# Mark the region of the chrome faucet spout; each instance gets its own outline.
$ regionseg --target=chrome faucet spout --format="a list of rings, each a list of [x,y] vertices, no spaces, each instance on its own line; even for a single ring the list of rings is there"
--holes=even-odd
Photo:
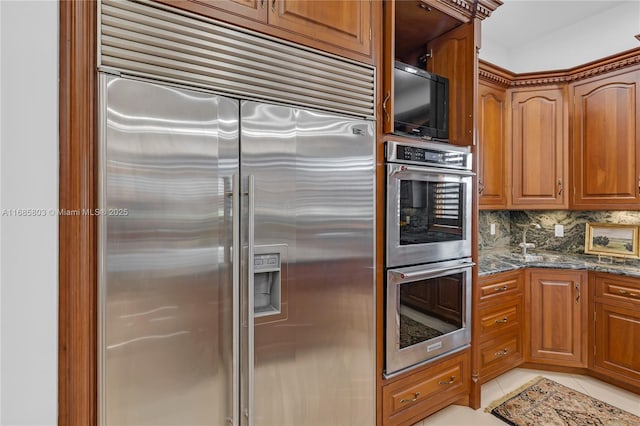
[[[522,254],[525,258],[527,255],[527,248],[535,248],[535,244],[533,243],[527,243],[526,238],[527,231],[530,229],[541,229],[542,227],[537,223],[532,223],[524,226],[522,241],[519,245],[522,249]]]

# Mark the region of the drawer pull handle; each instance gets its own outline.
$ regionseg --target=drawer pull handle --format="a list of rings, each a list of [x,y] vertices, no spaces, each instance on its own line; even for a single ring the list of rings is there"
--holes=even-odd
[[[507,286],[501,286],[503,287],[499,287],[495,289],[495,292],[505,291],[509,289],[508,288]]]
[[[502,318],[504,319],[495,320],[496,325],[497,324],[502,323],[507,323],[508,321],[507,317]]]
[[[450,376],[449,381],[440,381],[439,384],[442,385],[449,385],[454,383],[456,378],[457,377],[453,376],[454,375]]]
[[[504,348],[506,349],[504,349],[500,351],[495,352],[494,356],[495,355],[497,357],[501,357],[507,355],[508,351],[508,349]]]
[[[636,298],[640,297],[640,294],[634,293],[629,292],[625,290],[619,290],[619,294],[622,295],[634,298]]]
[[[416,402],[420,395],[420,392],[415,392],[413,398],[414,399],[401,399],[400,402],[401,403]]]

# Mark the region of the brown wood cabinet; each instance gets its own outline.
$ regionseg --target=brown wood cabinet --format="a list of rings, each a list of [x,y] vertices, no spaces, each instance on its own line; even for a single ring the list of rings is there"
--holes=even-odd
[[[581,271],[546,269],[530,269],[527,273],[527,282],[528,290],[525,294],[525,305],[528,309],[527,316],[528,323],[526,328],[525,341],[526,348],[525,355],[525,360],[529,362],[535,362],[553,365],[573,367],[587,367],[587,336],[588,313],[587,272]]]
[[[474,115],[477,96],[477,65],[478,61],[477,54],[479,41],[478,36],[479,23],[474,20],[467,24],[461,25],[433,40],[428,44],[432,57],[427,63],[430,72],[447,77],[449,81],[449,140],[452,144],[470,146],[474,144]]]
[[[640,345],[640,279],[620,276],[604,273],[592,273],[590,277],[590,284],[594,289],[593,317],[594,321],[593,338],[593,357],[590,367],[593,371],[640,389],[640,351],[638,345]]]
[[[381,10],[381,3],[367,0],[340,1],[336,0],[308,1],[275,0],[157,0],[160,2],[213,18],[218,19],[281,38],[368,63],[374,63],[372,48],[373,18],[375,9]]]
[[[479,382],[483,383],[523,363],[524,297],[524,277],[522,269],[481,277],[479,283],[480,289],[477,302],[478,316],[475,327],[479,327],[479,338],[475,350],[476,363],[479,370]]]
[[[577,209],[608,209],[615,208],[640,209],[640,130],[637,125],[640,121],[640,72],[637,68],[571,84],[571,91],[573,98],[573,133],[572,148],[573,152],[572,173],[575,189],[571,205]]]
[[[512,113],[511,128],[511,170],[512,182],[511,205],[517,208],[538,209],[547,208],[568,208],[568,199],[566,189],[568,178],[568,116],[565,87],[515,89],[510,92]]]
[[[411,425],[430,414],[450,404],[468,396],[470,383],[469,350],[465,350],[455,355],[436,362],[427,367],[415,371],[404,379],[395,381],[383,387],[382,392],[382,403],[383,425]]]
[[[478,88],[478,188],[479,197],[478,201],[480,209],[502,209],[507,208],[507,151],[508,147],[506,135],[507,129],[507,102],[505,89],[480,81]]]

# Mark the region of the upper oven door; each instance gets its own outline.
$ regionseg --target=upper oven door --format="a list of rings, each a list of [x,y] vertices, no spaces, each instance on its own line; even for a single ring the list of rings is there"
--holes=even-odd
[[[471,256],[471,198],[472,172],[459,170],[450,170],[399,164],[387,164],[387,224],[386,228],[387,248],[387,267],[391,267],[424,263]]]

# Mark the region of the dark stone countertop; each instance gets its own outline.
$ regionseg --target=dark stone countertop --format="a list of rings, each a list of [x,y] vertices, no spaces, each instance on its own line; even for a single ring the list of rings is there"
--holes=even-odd
[[[532,251],[531,255],[540,255],[544,258],[541,260],[529,260],[525,262],[521,254],[504,250],[496,250],[486,249],[479,252],[479,275],[484,276],[518,269],[527,267],[544,268],[570,269],[596,271],[636,277],[640,278],[640,267],[637,266],[637,261],[629,260],[615,259],[612,263],[598,262],[598,256],[554,252]],[[612,258],[606,258],[607,262]]]

